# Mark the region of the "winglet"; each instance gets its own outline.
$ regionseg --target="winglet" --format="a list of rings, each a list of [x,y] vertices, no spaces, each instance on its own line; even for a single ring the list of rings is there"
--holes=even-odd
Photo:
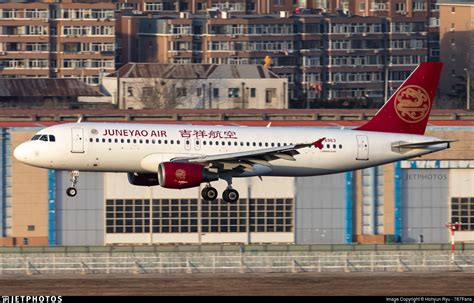
[[[420,64],[400,86],[380,110],[376,113],[374,117],[356,130],[399,133],[418,134],[424,134],[434,99],[443,63],[439,62],[425,62]]]

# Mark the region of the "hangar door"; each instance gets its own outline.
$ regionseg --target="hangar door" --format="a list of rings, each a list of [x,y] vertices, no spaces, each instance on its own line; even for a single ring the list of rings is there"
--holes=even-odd
[[[402,169],[402,191],[401,195],[403,199],[401,202],[402,207],[401,230],[402,242],[419,242],[421,235],[425,243],[446,243],[448,240],[448,234],[445,225],[450,219],[449,216],[449,169]]]

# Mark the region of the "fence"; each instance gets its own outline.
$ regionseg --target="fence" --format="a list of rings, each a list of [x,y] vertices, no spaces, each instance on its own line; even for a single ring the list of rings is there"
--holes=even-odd
[[[368,271],[372,272],[385,271],[446,271],[450,270],[465,271],[474,271],[474,253],[464,252],[457,253],[453,262],[449,252],[370,252],[312,253],[192,253],[170,254],[166,253],[154,254],[68,254],[0,254],[0,275],[17,274],[59,274],[71,273],[94,274],[129,273],[203,273],[236,272],[242,273],[253,272],[316,272],[339,271],[349,272],[358,271]]]

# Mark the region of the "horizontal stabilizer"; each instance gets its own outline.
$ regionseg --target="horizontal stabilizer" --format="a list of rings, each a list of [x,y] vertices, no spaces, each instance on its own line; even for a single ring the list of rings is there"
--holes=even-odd
[[[442,140],[440,141],[434,141],[418,142],[412,143],[400,142],[396,142],[392,144],[393,149],[394,148],[407,149],[415,149],[424,148],[436,145],[443,144],[448,144],[448,149],[450,143],[458,140]]]

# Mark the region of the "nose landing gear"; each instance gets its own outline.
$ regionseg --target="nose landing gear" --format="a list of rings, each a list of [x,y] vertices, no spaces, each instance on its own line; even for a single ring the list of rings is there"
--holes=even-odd
[[[79,171],[71,171],[70,173],[70,177],[71,187],[70,187],[66,189],[66,193],[69,197],[73,197],[77,195],[76,183],[77,184],[79,180]]]

